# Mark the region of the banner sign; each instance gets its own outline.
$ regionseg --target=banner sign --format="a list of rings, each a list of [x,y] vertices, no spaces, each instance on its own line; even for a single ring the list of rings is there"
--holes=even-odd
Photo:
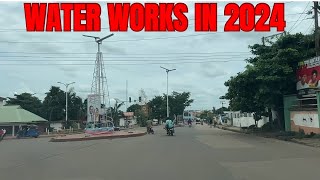
[[[315,57],[308,60],[300,62],[298,66],[297,75],[297,81],[296,86],[298,93],[298,98],[314,97],[316,93],[317,92],[315,91],[320,89],[319,75],[320,71],[320,57]]]
[[[101,109],[101,103],[100,96],[96,94],[90,94],[92,95],[88,95],[87,104],[87,122],[98,122],[99,120]]]

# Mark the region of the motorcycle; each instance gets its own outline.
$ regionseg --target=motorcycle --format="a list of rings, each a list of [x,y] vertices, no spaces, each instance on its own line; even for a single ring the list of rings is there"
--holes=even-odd
[[[173,136],[174,132],[174,129],[173,128],[169,128],[168,130],[167,128],[167,135],[172,136]]]
[[[150,127],[147,129],[147,133],[150,134],[154,134],[154,131],[152,127]]]

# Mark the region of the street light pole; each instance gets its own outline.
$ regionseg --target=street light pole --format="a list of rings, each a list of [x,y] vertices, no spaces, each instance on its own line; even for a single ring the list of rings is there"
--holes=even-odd
[[[66,97],[66,123],[67,125],[68,115],[68,100],[67,96],[68,86],[75,83],[76,82],[68,83],[57,82],[57,83],[62,84],[66,87],[66,93],[65,91]]]
[[[170,71],[173,71],[177,69],[168,69],[161,66],[160,67],[160,68],[165,69],[167,74],[167,119],[169,116],[169,106],[168,91],[168,75]]]

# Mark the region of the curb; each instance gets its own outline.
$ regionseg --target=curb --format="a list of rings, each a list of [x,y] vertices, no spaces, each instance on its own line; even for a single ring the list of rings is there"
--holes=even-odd
[[[50,142],[63,142],[80,141],[93,140],[106,139],[110,139],[123,138],[136,137],[143,136],[147,134],[146,132],[140,132],[142,133],[126,134],[122,135],[106,136],[87,137],[76,138],[68,139],[58,139],[50,138],[52,139],[48,141]]]
[[[285,141],[294,143],[307,146],[311,147],[320,148],[319,146],[317,146],[306,143],[292,139],[286,139],[274,137],[259,135],[254,134],[241,131],[237,130],[230,129],[225,127],[218,127],[219,129],[235,132],[239,133],[252,135],[265,138],[270,138],[282,141]]]
[[[30,137],[26,137],[18,138],[14,137],[10,138],[12,137],[8,138],[5,138],[2,140],[6,141],[15,140],[28,139],[32,139],[45,138],[56,137],[56,135],[52,135],[50,136],[40,136],[36,138]]]

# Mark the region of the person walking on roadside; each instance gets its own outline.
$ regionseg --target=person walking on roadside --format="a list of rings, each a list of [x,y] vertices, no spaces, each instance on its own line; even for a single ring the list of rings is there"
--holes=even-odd
[[[5,129],[1,129],[0,132],[0,141],[3,140],[3,139],[6,134],[6,130]]]
[[[210,129],[211,127],[212,129],[212,125],[213,121],[211,117],[209,120]]]
[[[151,120],[147,120],[146,123],[147,129],[147,133],[150,134],[151,133],[152,125],[152,121]]]

